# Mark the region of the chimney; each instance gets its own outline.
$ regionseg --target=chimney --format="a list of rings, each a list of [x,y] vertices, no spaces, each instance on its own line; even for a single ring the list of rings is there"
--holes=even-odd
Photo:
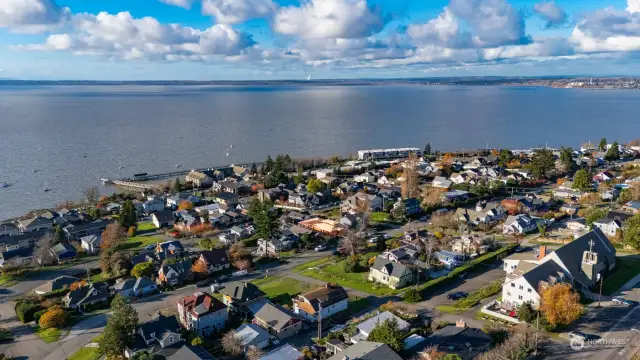
[[[330,289],[331,287],[331,285],[328,281],[325,285],[326,290],[327,289]]]
[[[546,246],[542,245],[539,248],[539,253],[537,259],[537,260],[541,260],[546,256],[547,252],[546,250],[547,250]]]
[[[466,328],[466,322],[461,318],[460,320],[456,321],[456,327],[461,328]]]

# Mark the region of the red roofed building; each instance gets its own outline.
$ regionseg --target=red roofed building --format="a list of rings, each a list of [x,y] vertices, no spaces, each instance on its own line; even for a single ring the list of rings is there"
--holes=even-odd
[[[223,330],[228,319],[227,307],[221,302],[209,294],[202,292],[198,292],[190,296],[185,297],[177,302],[178,314],[178,318],[181,325],[186,329],[195,331],[201,336],[207,336],[217,331]]]

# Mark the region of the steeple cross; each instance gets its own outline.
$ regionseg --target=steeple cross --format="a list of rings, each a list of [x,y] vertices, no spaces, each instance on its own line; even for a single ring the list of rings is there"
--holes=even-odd
[[[593,251],[592,252],[593,245],[595,245],[594,241],[592,239],[587,243],[590,245],[590,249],[589,252],[592,253]]]

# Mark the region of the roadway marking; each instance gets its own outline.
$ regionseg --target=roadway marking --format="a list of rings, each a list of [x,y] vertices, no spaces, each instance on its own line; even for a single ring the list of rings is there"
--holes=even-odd
[[[602,339],[606,339],[607,337],[610,333],[612,331],[622,322],[626,320],[638,307],[635,307],[621,319],[612,327],[610,329],[602,338]]]

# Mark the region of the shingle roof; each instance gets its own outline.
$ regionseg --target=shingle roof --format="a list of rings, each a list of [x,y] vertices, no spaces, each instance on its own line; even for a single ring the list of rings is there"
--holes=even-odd
[[[193,295],[185,297],[179,301],[184,307],[186,311],[190,312],[196,318],[204,316],[222,309],[226,309],[226,306],[221,302],[209,294],[201,292],[198,292]]]
[[[458,327],[450,325],[438,330],[437,330],[427,338],[427,343],[433,345],[456,349],[458,350],[463,348],[466,349],[470,346],[474,349],[484,348],[492,343],[492,338],[482,331],[483,330],[464,327]]]
[[[370,360],[402,360],[402,358],[387,345],[382,343],[365,341],[359,341],[357,344],[350,346],[344,350],[335,354],[327,360],[342,360],[345,358],[349,359]]]
[[[409,324],[389,311],[386,311],[382,313],[369,319],[357,325],[357,328],[361,331],[370,334],[373,329],[380,324],[387,320],[394,319],[397,321],[399,330],[403,330],[409,327]]]
[[[162,210],[164,211],[155,212],[152,216],[156,218],[159,223],[164,223],[174,221],[174,217],[173,212],[172,212],[168,210]]]
[[[296,318],[292,313],[288,312],[283,309],[272,304],[268,303],[263,306],[255,315],[255,317],[265,323],[270,327],[278,331],[282,330],[292,318]]]
[[[49,292],[61,289],[75,282],[79,281],[79,279],[69,276],[60,276],[36,288],[37,291],[44,292]]]
[[[302,353],[292,346],[288,344],[284,345],[266,354],[259,358],[259,360],[296,360],[300,359],[304,357]]]
[[[180,334],[180,327],[178,322],[175,316],[165,316],[160,313],[157,317],[150,321],[139,325],[139,330],[142,331],[143,335],[147,340],[151,339],[151,334],[155,332],[156,339],[162,339],[172,333],[175,334]]]
[[[374,269],[382,272],[384,270],[388,274],[393,277],[400,278],[405,271],[407,267],[402,264],[393,262],[384,258],[380,257],[376,257],[375,261],[372,267]]]
[[[212,249],[214,250],[204,251],[200,254],[206,262],[210,265],[214,265],[215,266],[227,264],[229,263],[228,255],[225,249]]]
[[[240,342],[244,346],[249,346],[258,344],[263,341],[268,340],[270,336],[268,332],[259,326],[251,323],[247,323],[249,324],[244,324],[235,330],[235,336]]]
[[[72,291],[67,294],[69,301],[70,306],[82,305],[84,303],[88,303],[97,300],[103,299],[107,299],[108,293],[108,284],[104,282],[97,282]]]
[[[167,358],[167,360],[215,360],[215,358],[207,352],[204,348],[197,346],[183,345],[177,352]]]
[[[543,263],[534,267],[528,271],[521,276],[532,286],[533,290],[539,293],[541,284],[548,284],[552,285],[561,280],[564,274],[563,269],[554,261],[547,261]]]
[[[299,296],[308,300],[312,305],[314,310],[317,311],[319,310],[319,304],[322,303],[322,306],[325,307],[332,305],[338,302],[349,298],[345,290],[341,286],[337,285],[326,284],[326,285],[315,289],[305,293],[299,295]]]
[[[251,301],[261,296],[266,295],[257,286],[251,283],[244,281],[238,281],[229,283],[222,289],[220,291],[222,294],[230,296],[232,299],[237,300],[241,302]]]

